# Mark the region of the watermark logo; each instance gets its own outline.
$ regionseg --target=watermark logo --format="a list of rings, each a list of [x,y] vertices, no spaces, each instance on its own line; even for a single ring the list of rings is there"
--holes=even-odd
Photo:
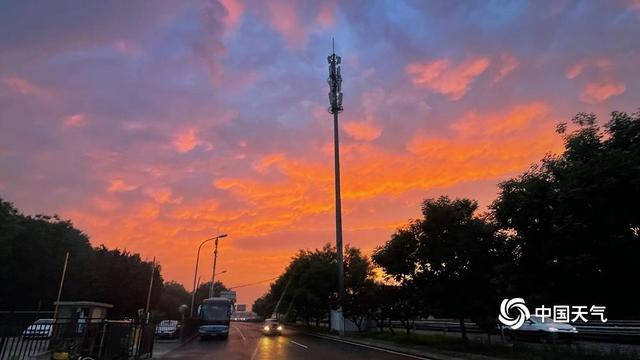
[[[606,307],[597,305],[583,306],[555,305],[549,308],[544,305],[534,308],[534,315],[540,322],[565,323],[581,321],[585,323],[589,321],[586,316],[599,319],[601,323],[605,323],[609,320],[605,316]],[[509,327],[514,330],[518,329],[532,316],[523,298],[513,298],[511,299],[503,299],[500,308],[500,312],[498,319],[502,324]],[[518,316],[511,316],[514,312]]]
[[[503,324],[509,327],[514,330],[520,328],[526,320],[530,318],[530,314],[529,310],[525,304],[524,299],[520,298],[515,298],[511,299],[504,299],[501,304],[500,309],[500,313],[498,317],[499,321]],[[515,311],[517,312],[517,316],[513,317],[509,314]]]

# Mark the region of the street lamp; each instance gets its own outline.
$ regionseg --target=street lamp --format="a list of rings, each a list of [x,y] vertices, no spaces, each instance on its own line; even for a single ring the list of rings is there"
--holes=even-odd
[[[196,283],[198,270],[199,258],[201,249],[204,244],[212,240],[216,240],[216,248],[217,246],[217,239],[221,237],[226,237],[227,235],[228,234],[223,234],[215,237],[209,238],[201,242],[198,248],[197,253],[195,265],[193,287],[191,305],[190,313],[190,317],[193,317],[193,311],[195,303]]]
[[[218,250],[218,242],[219,238],[223,238],[227,236],[227,234],[221,234],[215,238],[215,243],[214,256],[213,263],[212,278],[210,286],[209,297],[211,299],[214,295],[214,288],[215,278],[216,272],[215,274],[217,258]]]

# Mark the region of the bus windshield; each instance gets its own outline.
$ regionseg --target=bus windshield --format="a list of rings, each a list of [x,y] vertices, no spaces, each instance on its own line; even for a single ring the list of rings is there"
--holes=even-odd
[[[228,320],[230,315],[231,310],[229,304],[225,302],[221,302],[219,303],[204,303],[201,308],[200,315],[201,319],[206,320]]]

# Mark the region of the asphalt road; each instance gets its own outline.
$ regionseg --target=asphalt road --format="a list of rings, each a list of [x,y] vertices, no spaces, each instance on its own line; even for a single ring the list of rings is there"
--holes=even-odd
[[[214,359],[237,360],[253,360],[258,359],[265,360],[276,359],[281,360],[292,359],[315,360],[359,359],[374,360],[378,359],[401,360],[415,359],[415,357],[393,354],[382,351],[315,337],[285,328],[282,336],[263,336],[261,330],[262,324],[232,322],[229,338],[225,341],[217,339],[203,341],[196,339],[182,347],[165,355],[162,359]]]

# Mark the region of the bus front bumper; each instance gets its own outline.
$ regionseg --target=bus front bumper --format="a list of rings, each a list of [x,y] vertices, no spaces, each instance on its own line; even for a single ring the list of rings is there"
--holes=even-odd
[[[224,335],[228,335],[229,331],[229,326],[223,325],[203,325],[199,327],[199,332],[200,336],[205,336]]]

